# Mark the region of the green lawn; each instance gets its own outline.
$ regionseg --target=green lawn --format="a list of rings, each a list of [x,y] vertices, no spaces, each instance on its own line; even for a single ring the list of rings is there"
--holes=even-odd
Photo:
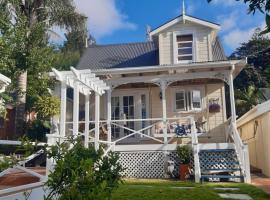
[[[218,200],[223,199],[218,196],[218,192],[223,193],[241,193],[250,195],[254,200],[270,200],[270,195],[266,194],[261,190],[253,186],[245,184],[229,183],[215,183],[217,184],[212,183],[196,184],[189,182],[170,181],[148,180],[138,180],[140,181],[132,180],[126,180],[123,185],[121,185],[119,189],[113,193],[113,200],[171,200],[169,199],[176,200]],[[236,187],[241,189],[238,191],[218,191],[213,189],[216,187]],[[173,187],[195,187],[190,189],[186,189],[172,188]]]

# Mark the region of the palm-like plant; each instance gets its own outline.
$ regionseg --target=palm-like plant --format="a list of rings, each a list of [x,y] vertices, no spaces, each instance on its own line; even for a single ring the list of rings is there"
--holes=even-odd
[[[13,72],[17,75],[16,98],[16,116],[15,129],[16,135],[22,134],[25,120],[26,88],[27,90],[27,71],[32,67],[28,59],[35,48],[46,47],[48,43],[48,31],[51,27],[58,26],[68,31],[80,31],[86,38],[86,30],[85,25],[86,21],[86,17],[78,13],[73,0],[0,0],[0,43],[1,41],[1,37],[5,37],[5,35],[13,35],[14,40],[9,44],[15,47],[13,53],[14,62],[13,65],[14,67]]]
[[[255,87],[254,85],[251,85],[244,90],[243,91],[238,89],[235,91],[236,105],[237,112],[239,116],[241,116],[258,104],[262,102],[263,98],[263,96],[260,90]]]

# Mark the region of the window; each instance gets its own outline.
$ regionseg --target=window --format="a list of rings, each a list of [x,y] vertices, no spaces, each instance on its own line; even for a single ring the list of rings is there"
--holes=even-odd
[[[193,90],[192,93],[192,107],[194,110],[201,109],[201,95],[199,90]]]
[[[185,96],[185,92],[183,91],[179,92],[177,92],[175,96],[176,109],[179,110],[185,110],[185,99],[186,101]]]
[[[177,61],[180,62],[192,62],[193,60],[193,35],[191,34],[187,35],[178,35],[176,36],[177,48]]]
[[[178,111],[190,111],[195,110],[193,111],[200,110],[201,110],[202,107],[201,102],[201,91],[199,90],[188,90],[184,91],[177,91],[175,94],[175,109]]]

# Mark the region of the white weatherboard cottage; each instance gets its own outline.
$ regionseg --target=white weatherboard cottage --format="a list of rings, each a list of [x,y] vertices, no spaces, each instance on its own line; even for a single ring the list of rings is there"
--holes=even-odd
[[[194,163],[193,171],[196,182],[208,178],[217,180],[222,179],[250,181],[249,163],[247,146],[243,144],[236,128],[236,119],[233,81],[246,64],[246,60],[227,60],[218,37],[219,25],[211,22],[187,15],[183,11],[183,14],[153,30],[148,33],[149,41],[137,43],[108,45],[92,45],[87,48],[77,67],[67,71],[58,71],[54,69],[52,75],[60,82],[55,92],[61,97],[61,111],[59,132],[48,135],[50,141],[72,135],[84,135],[86,147],[92,141],[98,150],[100,144],[105,145],[105,155],[110,151],[120,152],[120,161],[126,169],[125,173],[126,177],[147,178],[168,178],[167,163],[174,163],[175,167],[173,174],[177,176],[177,169],[179,165],[175,150],[178,145],[189,144],[193,147]],[[231,118],[227,119],[226,115],[225,88],[226,83],[229,87]]]

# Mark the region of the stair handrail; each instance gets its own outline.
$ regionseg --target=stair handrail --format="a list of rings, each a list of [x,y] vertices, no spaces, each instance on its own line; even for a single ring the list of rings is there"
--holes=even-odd
[[[240,167],[244,176],[244,180],[246,183],[250,183],[251,180],[250,175],[250,166],[249,157],[248,148],[247,144],[244,144],[237,129],[236,124],[235,122],[231,122],[231,124],[229,130],[231,130],[231,138],[232,138],[235,145],[235,148],[239,162]]]
[[[197,183],[199,183],[201,179],[201,173],[199,157],[199,148],[197,132],[196,125],[194,118],[195,117],[190,117],[191,125],[192,147],[194,159],[194,165],[195,171],[194,169],[195,181]]]

